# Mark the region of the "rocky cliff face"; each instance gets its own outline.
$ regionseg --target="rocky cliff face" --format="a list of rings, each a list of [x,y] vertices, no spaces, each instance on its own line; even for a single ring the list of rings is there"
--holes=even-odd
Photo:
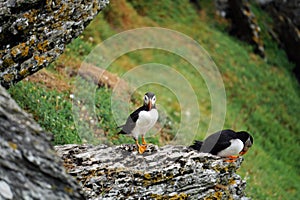
[[[265,4],[266,9],[271,15],[274,21],[273,25],[274,31],[277,35],[280,44],[285,50],[289,59],[296,64],[294,71],[297,78],[300,84],[300,58],[299,54],[300,50],[300,4],[298,0],[293,0],[285,1],[279,0],[275,0],[266,5]]]
[[[42,68],[47,66],[59,56],[64,50],[66,44],[79,35],[98,12],[108,4],[108,0],[93,0],[89,1],[85,0],[81,1],[51,0],[30,0],[26,1],[20,0],[5,0],[0,2],[0,84],[7,88],[18,81]]]
[[[248,199],[245,195],[244,190],[247,183],[235,172],[242,164],[242,157],[233,163],[224,162],[224,160],[209,154],[198,153],[183,146],[166,146],[159,148],[153,145],[149,146],[147,151],[142,155],[138,154],[134,145],[125,145],[109,147],[105,145],[94,146],[88,145],[64,145],[55,147],[58,154],[64,161],[64,165],[69,173],[80,182],[88,199],[244,199]]]
[[[0,86],[0,199],[51,199],[55,200],[66,199],[85,199],[81,189],[72,177],[66,173],[59,158],[55,153],[50,143],[50,139],[49,134],[42,130],[38,124],[26,113],[20,109],[17,105],[10,97],[4,88]]]
[[[286,1],[280,0],[257,0],[255,1],[270,14],[273,20],[272,27],[272,34],[280,46],[285,50],[290,61],[294,62],[296,66],[294,70],[296,77],[300,83],[300,58],[299,54],[300,50],[300,5],[298,0],[290,0]],[[248,0],[215,0],[216,7],[220,15],[231,20],[231,28],[230,33],[247,42],[255,46],[255,52],[264,57],[265,53],[264,54],[263,41],[259,38],[260,29],[256,19],[249,6]]]
[[[241,40],[249,43],[254,46],[254,51],[263,58],[265,55],[263,42],[260,36],[260,28],[257,22],[257,20],[253,12],[251,11],[250,6],[247,0],[215,0],[215,3],[217,11],[221,16],[230,19],[231,25],[230,30],[230,34],[235,36]]]
[[[64,51],[65,45],[80,34],[86,26],[93,18],[108,2],[108,0],[79,1],[49,0],[4,0],[0,2],[0,121],[0,199],[85,199],[81,189],[72,177],[66,173],[60,160],[51,146],[49,134],[42,130],[38,124],[27,114],[18,107],[2,86],[7,88],[18,81],[46,66],[53,61]]]

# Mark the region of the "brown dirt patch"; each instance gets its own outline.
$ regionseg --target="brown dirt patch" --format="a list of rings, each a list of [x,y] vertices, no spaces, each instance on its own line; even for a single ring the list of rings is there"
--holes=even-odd
[[[45,69],[43,69],[35,73],[30,76],[29,76],[24,80],[27,80],[34,83],[38,83],[43,85],[52,90],[56,90],[61,92],[66,91],[70,91],[72,90],[72,86],[69,85],[67,81],[63,80],[64,77],[61,76],[50,72]]]

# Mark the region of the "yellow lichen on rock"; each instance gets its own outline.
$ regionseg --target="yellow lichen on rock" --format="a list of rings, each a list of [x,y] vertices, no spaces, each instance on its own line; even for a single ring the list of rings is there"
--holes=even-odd
[[[15,77],[14,76],[13,74],[7,74],[3,75],[3,77],[4,81],[8,82],[13,81],[11,80]]]
[[[19,75],[21,75],[23,77],[29,74],[29,73],[28,69],[23,69],[19,71]]]
[[[9,146],[14,150],[16,150],[18,146],[17,145],[16,143],[12,142],[8,142]]]
[[[11,50],[11,54],[13,58],[14,58],[20,55],[23,57],[24,57],[28,56],[29,50],[30,49],[28,45],[25,45],[27,44],[23,42],[23,43],[18,44],[18,45],[13,47]]]
[[[28,19],[29,22],[32,23],[36,21],[37,19],[37,12],[39,12],[35,9],[33,9],[28,12],[26,12],[22,15],[27,19]]]
[[[21,1],[17,3],[4,3],[1,10],[4,17],[1,19],[0,32],[1,45],[0,54],[0,84],[6,88],[8,88],[13,84],[21,80],[27,76],[47,66],[64,51],[65,45],[69,43],[80,34],[91,20],[98,13],[94,10],[101,11],[109,2],[108,0],[94,1],[73,1],[47,0],[42,4],[37,4],[37,1]],[[14,10],[12,14],[11,10]],[[3,1],[8,2],[8,0]]]
[[[165,199],[172,200],[181,200],[188,199],[189,195],[184,193],[179,193],[181,194],[170,195],[172,196],[167,195],[151,194],[151,198],[153,198],[157,200],[167,200]]]
[[[34,58],[37,62],[37,66],[39,66],[43,64],[45,62],[46,62],[45,56],[41,56],[35,55]]]
[[[48,50],[49,42],[50,41],[46,40],[40,43],[38,43],[37,48],[38,50],[42,52],[46,52]]]

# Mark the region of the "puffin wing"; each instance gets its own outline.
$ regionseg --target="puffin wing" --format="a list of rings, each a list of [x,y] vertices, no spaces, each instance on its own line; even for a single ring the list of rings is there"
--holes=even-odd
[[[200,150],[203,143],[202,141],[195,140],[193,145],[189,146],[191,148],[195,150],[201,151]]]
[[[144,110],[144,106],[143,106],[139,108],[132,113],[130,115],[127,119],[125,124],[118,127],[118,128],[122,128],[122,130],[118,133],[121,134],[131,134],[132,130],[135,128],[136,124],[136,122],[138,119],[140,111]]]
[[[223,130],[215,133],[209,136],[204,140],[203,145],[202,145],[200,150],[201,152],[210,153],[214,155],[215,155],[219,154],[217,153],[225,149],[231,145],[231,143],[230,141],[236,137],[236,133],[233,131],[229,129],[227,130]]]

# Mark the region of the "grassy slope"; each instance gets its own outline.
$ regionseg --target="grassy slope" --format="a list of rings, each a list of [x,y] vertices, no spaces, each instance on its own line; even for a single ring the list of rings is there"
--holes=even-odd
[[[216,23],[216,18],[213,13],[212,4],[207,1],[203,3],[203,11],[197,12],[189,1],[139,1],[128,2],[121,0],[117,3],[112,1],[109,9],[95,19],[82,36],[68,46],[68,50],[48,71],[56,74],[57,66],[62,65],[71,68],[82,60],[92,49],[98,43],[118,32],[132,28],[147,26],[159,26],[181,31],[199,42],[210,54],[221,72],[226,89],[227,101],[227,114],[224,128],[245,129],[253,133],[255,140],[254,146],[246,156],[240,172],[243,176],[248,178],[247,192],[254,199],[299,199],[298,191],[300,191],[299,180],[299,141],[300,125],[298,121],[300,110],[299,86],[289,72],[291,64],[287,62],[284,53],[274,45],[268,35],[264,33],[268,61],[265,61],[251,52],[251,47],[238,41],[227,34],[224,30],[225,24]],[[69,90],[64,93],[49,90],[37,84],[23,82],[10,90],[14,98],[25,108],[34,114],[35,118],[46,128],[56,134],[55,143],[62,143],[81,142],[74,130],[74,124],[71,118]],[[163,52],[149,50],[130,54],[120,57],[109,69],[116,73],[123,73],[136,65],[153,61],[171,66],[178,70],[187,77],[191,85],[196,85],[201,112],[205,116],[209,116],[210,110],[209,97],[205,84],[195,77],[191,68],[188,64]],[[102,119],[100,126],[108,132],[108,136],[112,136],[115,124],[109,113],[109,107],[102,102],[109,102],[110,90],[103,88],[98,91],[101,98],[98,112]],[[156,87],[155,91],[160,95],[160,102],[167,110],[173,121],[179,120],[177,113],[180,112],[177,103],[169,104],[177,99],[170,94],[167,98],[163,96],[164,88]],[[208,122],[205,118],[201,120],[197,138],[202,139],[204,130],[206,130]],[[114,143],[126,142],[131,141],[124,138],[120,140],[115,140]],[[256,14],[260,17],[261,10],[254,7]],[[156,143],[160,140],[156,137],[150,141]],[[261,15],[262,19],[266,19],[264,15]]]

